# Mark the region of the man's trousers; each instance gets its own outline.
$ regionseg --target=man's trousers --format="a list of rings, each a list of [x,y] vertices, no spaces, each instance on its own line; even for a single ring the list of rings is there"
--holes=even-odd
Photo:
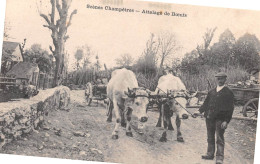
[[[208,144],[207,155],[212,156],[214,156],[215,152],[215,133],[217,142],[216,140],[217,149],[216,156],[216,160],[223,160],[224,158],[224,143],[225,145],[224,139],[224,135],[225,129],[221,129],[221,124],[225,121],[213,119],[206,119],[207,133],[207,140]]]

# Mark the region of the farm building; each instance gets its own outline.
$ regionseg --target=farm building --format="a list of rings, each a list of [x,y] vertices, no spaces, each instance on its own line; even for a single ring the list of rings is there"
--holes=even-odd
[[[9,70],[16,64],[23,61],[23,57],[20,48],[20,44],[16,42],[5,41],[3,42],[2,57],[2,61],[1,63],[2,67],[1,71],[7,72]]]
[[[7,72],[7,75],[14,76],[16,79],[16,83],[18,83],[19,84],[24,82],[29,84],[36,85],[37,85],[37,83],[39,72],[39,68],[37,64],[35,63],[24,62],[20,62],[13,66],[10,71]]]

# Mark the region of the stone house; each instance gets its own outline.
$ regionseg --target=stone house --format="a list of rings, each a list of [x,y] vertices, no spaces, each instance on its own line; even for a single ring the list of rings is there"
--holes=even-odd
[[[16,83],[19,84],[23,83],[35,85],[36,86],[38,82],[39,70],[38,64],[37,63],[21,62],[16,64],[11,68],[11,70],[7,72],[7,75],[12,76],[15,78],[16,78]]]
[[[4,41],[3,44],[2,52],[2,56],[1,67],[2,67],[1,72],[6,72],[10,70],[14,65],[20,62],[23,62],[23,58],[22,53],[20,48],[20,44],[16,42]]]

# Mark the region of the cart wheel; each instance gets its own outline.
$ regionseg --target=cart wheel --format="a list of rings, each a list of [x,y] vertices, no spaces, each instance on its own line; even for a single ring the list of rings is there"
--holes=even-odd
[[[244,106],[242,111],[243,115],[243,116],[248,117],[256,117],[257,119],[258,109],[258,104],[259,98],[256,98],[249,100]]]

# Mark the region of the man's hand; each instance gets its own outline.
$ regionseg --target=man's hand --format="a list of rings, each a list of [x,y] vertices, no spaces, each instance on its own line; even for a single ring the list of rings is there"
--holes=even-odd
[[[193,114],[193,115],[195,118],[199,116],[203,117],[203,114],[199,113],[200,112],[196,112],[194,113]]]
[[[228,124],[225,120],[221,125],[221,129],[226,129]]]

